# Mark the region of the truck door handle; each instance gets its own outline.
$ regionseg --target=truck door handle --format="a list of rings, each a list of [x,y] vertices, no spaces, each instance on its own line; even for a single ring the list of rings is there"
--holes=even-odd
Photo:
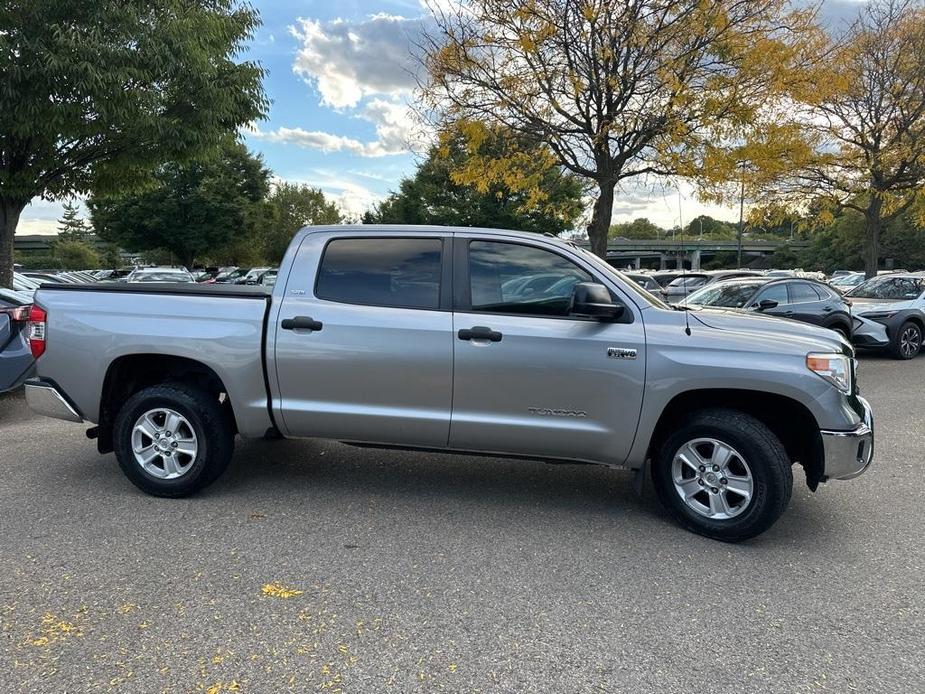
[[[460,329],[458,332],[459,339],[468,341],[473,339],[480,340],[488,340],[492,342],[500,342],[502,339],[502,333],[495,331],[488,327],[482,326],[476,326],[470,329]]]
[[[284,319],[281,322],[281,328],[285,330],[305,330],[320,331],[323,327],[323,323],[310,317],[302,316],[295,316],[297,317]]]

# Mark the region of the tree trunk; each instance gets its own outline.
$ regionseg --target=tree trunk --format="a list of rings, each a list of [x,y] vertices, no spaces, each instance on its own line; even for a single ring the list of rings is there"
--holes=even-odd
[[[0,287],[12,287],[13,273],[13,252],[14,238],[21,214],[27,203],[0,198]]]
[[[880,233],[882,225],[881,213],[882,209],[882,199],[877,195],[873,193],[865,215],[866,223],[865,245],[864,254],[866,278],[876,277],[879,267],[880,243]]]
[[[598,182],[599,194],[594,204],[592,218],[587,228],[588,235],[592,252],[602,258],[606,260],[607,242],[611,222],[614,199],[615,182]]]

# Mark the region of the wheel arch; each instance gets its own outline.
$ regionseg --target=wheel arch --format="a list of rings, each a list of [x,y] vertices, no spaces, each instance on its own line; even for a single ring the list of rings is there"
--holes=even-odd
[[[792,463],[799,463],[805,469],[808,487],[814,492],[824,475],[824,454],[819,426],[815,417],[807,407],[795,399],[779,394],[744,389],[718,388],[685,391],[674,396],[664,408],[650,438],[647,456],[651,459],[656,448],[670,436],[671,432],[693,412],[705,409],[722,408],[737,410],[753,416],[767,426],[781,441]]]
[[[116,414],[124,402],[134,394],[146,387],[171,382],[178,382],[193,385],[214,396],[222,401],[234,431],[237,429],[233,407],[222,379],[210,366],[191,358],[159,354],[133,354],[117,357],[108,367],[103,382],[101,394],[98,439],[98,447],[101,454],[113,451],[112,429]]]

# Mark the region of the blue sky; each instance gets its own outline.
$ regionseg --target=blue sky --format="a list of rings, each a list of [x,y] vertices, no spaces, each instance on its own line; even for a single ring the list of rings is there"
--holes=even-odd
[[[252,0],[264,21],[247,51],[247,58],[260,62],[269,73],[264,86],[271,102],[268,118],[243,135],[250,149],[261,153],[277,178],[316,186],[337,201],[348,216],[355,217],[395,188],[402,177],[413,173],[418,153],[426,146],[426,137],[414,125],[407,107],[414,88],[412,49],[426,16],[423,0]],[[615,204],[614,222],[645,216],[666,227],[704,213],[733,220],[734,210],[699,204],[682,184],[680,198],[674,183],[646,191],[624,191]],[[18,233],[54,233],[62,209],[59,202],[35,201],[23,214]],[[827,0],[822,12],[830,22],[854,12],[859,5],[853,0]]]

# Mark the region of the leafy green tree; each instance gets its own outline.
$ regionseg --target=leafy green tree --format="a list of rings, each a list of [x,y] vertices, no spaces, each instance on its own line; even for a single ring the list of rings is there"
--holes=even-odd
[[[577,178],[562,171],[543,146],[500,129],[488,129],[476,123],[464,123],[462,127],[445,131],[412,177],[401,181],[399,189],[363,216],[363,223],[458,225],[509,229],[558,234],[571,228],[582,212],[582,185]],[[509,165],[502,174],[491,166],[503,152],[508,162],[517,161],[516,166]]]
[[[344,222],[343,217],[334,202],[326,199],[322,191],[310,186],[283,182],[275,186],[268,200],[270,216],[264,232],[264,255],[269,262],[277,263],[281,260],[295,232],[307,225],[338,224]]]
[[[79,216],[79,208],[77,204],[74,200],[69,200],[64,205],[64,212],[62,217],[59,221],[58,234],[58,240],[67,240],[88,241],[92,234],[92,231],[88,223],[84,219]]]
[[[96,269],[100,267],[100,258],[93,246],[88,241],[77,239],[62,239],[56,241],[53,246],[53,256],[58,262],[60,268],[68,270],[79,270]]]
[[[220,256],[222,248],[244,238],[252,245],[258,243],[258,231],[255,225],[269,188],[269,173],[260,158],[249,153],[245,146],[236,142],[227,142],[214,156],[182,164],[174,163],[163,164],[154,174],[155,186],[142,192],[91,198],[88,202],[94,227],[99,237],[130,251],[168,250],[184,265],[191,268],[196,258]]]
[[[692,220],[685,228],[684,232],[685,236],[698,239],[701,235],[706,238],[715,239],[733,239],[736,235],[736,225],[713,218],[708,215],[700,215]]]
[[[162,161],[186,160],[214,147],[223,137],[262,115],[267,105],[261,85],[263,69],[238,57],[259,21],[256,11],[236,0],[9,0],[0,6],[0,267],[0,286],[11,281],[13,239],[22,210],[35,197],[55,199],[92,191],[105,194],[144,182],[146,172]]]
[[[645,217],[641,217],[630,222],[611,225],[608,236],[611,238],[621,237],[631,239],[657,239],[666,237],[667,231],[658,226]]]

